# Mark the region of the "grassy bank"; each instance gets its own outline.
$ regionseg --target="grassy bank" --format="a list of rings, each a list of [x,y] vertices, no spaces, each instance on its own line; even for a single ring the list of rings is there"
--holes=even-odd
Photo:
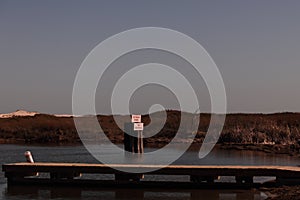
[[[292,152],[294,154],[299,152],[300,126],[300,113],[278,113],[276,114],[227,114],[223,130],[218,142],[219,144],[223,144],[224,148],[248,149],[252,149],[268,151],[274,151],[274,145],[279,152],[286,151],[286,153]],[[80,139],[77,133],[72,117],[57,117],[50,115],[38,115],[30,117],[22,117],[4,118],[0,119],[0,143],[42,143],[57,144],[76,143],[80,143]],[[177,132],[181,133],[178,142],[184,142],[188,138],[194,138],[194,143],[202,143],[206,134],[211,118],[211,114],[201,114],[198,131],[192,133],[191,126],[189,126],[197,116],[192,114],[175,111],[167,111],[167,119],[162,129],[155,135],[145,139],[145,145],[153,146],[158,145],[164,145],[168,143],[173,139]],[[98,120],[102,130],[111,141],[117,144],[123,142],[123,133],[114,120],[113,116],[99,115]],[[157,113],[150,116],[148,115],[143,115],[143,121],[146,125],[150,123],[155,125],[163,121],[160,114]],[[100,130],[90,128],[85,131],[99,135]],[[186,122],[187,126],[178,128],[182,117]],[[125,122],[125,116],[117,116],[121,121]],[[219,126],[221,125],[214,121],[213,126]],[[149,130],[145,129],[144,135],[148,134]],[[90,121],[87,116],[83,121]]]

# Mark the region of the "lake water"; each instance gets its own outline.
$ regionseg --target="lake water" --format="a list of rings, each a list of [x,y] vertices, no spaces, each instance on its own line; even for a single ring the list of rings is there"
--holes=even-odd
[[[210,199],[215,200],[220,199],[224,200],[231,199],[236,199],[240,200],[249,199],[263,199],[267,198],[264,194],[254,190],[202,190],[158,190],[123,189],[115,190],[111,189],[79,188],[69,188],[65,187],[61,188],[49,187],[17,187],[7,188],[6,181],[2,172],[0,174],[0,199],[10,200],[25,199],[68,199],[72,200],[77,199],[145,199],[149,200],[191,199]],[[173,164],[215,165],[287,165],[294,166],[299,165],[300,159],[284,155],[278,155],[266,154],[261,152],[228,150],[215,149],[205,158],[200,160],[198,157],[198,152],[192,151],[188,152]],[[86,149],[82,146],[37,146],[15,145],[0,145],[0,149],[1,155],[0,159],[1,165],[5,163],[25,162],[24,153],[26,150],[30,150],[34,157],[35,161],[42,162],[70,162],[93,163],[99,163],[96,159],[92,157]],[[145,180],[161,180],[184,181],[189,180],[187,176],[150,176],[145,176]],[[234,179],[230,177],[220,177],[224,181],[233,181]],[[267,180],[263,178],[255,178],[254,181],[261,182]],[[108,175],[104,177],[99,178],[113,178]]]

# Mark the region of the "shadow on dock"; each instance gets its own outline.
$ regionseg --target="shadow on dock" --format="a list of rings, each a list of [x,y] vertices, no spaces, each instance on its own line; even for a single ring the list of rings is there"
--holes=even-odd
[[[251,189],[247,190],[243,190],[201,189],[157,189],[153,188],[135,189],[126,188],[120,189],[109,188],[89,187],[67,187],[29,186],[9,186],[6,191],[5,195],[9,197],[17,196],[22,197],[26,197],[48,199],[66,198],[71,199],[89,199],[93,198],[102,199],[141,199],[145,200],[150,199],[158,199],[162,200],[167,199],[181,199],[191,200],[208,199],[212,200],[229,199],[242,200],[246,199],[253,200],[266,199],[266,196],[262,193],[256,190]]]

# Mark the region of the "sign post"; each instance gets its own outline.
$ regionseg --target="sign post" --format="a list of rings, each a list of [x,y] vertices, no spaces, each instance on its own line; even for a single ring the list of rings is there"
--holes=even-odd
[[[125,151],[142,154],[144,153],[143,142],[143,134],[142,134],[144,126],[144,123],[141,122],[141,115],[132,115],[131,118],[131,123],[125,123],[124,126],[124,145]]]
[[[141,115],[132,115],[131,118],[131,122],[128,122],[124,124],[124,144],[125,154],[126,156],[128,152],[142,154],[144,153],[143,138],[143,133],[144,123],[141,122]],[[122,175],[118,174],[116,178],[118,180],[128,180],[130,179],[135,180],[139,180],[143,178],[143,174],[131,175]]]
[[[143,138],[142,133],[144,125],[143,123],[134,123],[134,131],[137,131],[138,132],[137,137],[138,135],[138,144],[137,149],[138,147],[137,151],[140,153],[143,153],[144,152],[143,145]]]

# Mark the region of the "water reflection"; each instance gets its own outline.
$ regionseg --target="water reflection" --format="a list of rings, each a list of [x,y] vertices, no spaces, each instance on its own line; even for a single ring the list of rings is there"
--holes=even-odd
[[[0,199],[10,200],[25,199],[103,199],[151,199],[156,200],[185,199],[220,199],[224,200],[231,199],[249,199],[253,200],[266,199],[266,196],[257,191],[247,190],[225,190],[221,187],[208,190],[204,189],[200,190],[192,190],[174,189],[155,190],[125,189],[120,190],[92,188],[87,187],[83,188],[63,187],[27,187],[9,187],[8,189],[4,173],[0,172]],[[206,158],[199,160],[197,151],[192,151],[188,152],[173,164],[210,165],[286,165],[295,166],[299,164],[299,158],[291,157],[286,155],[270,154],[266,154],[261,152],[249,151],[242,151],[215,149]],[[8,163],[21,162],[25,161],[23,155],[26,150],[30,150],[33,154],[36,161],[41,162],[67,162],[90,163],[98,163],[83,146],[36,146],[14,145],[0,145],[0,151],[4,153],[0,158],[0,164]],[[190,177],[172,177],[168,176],[168,180],[173,181],[188,181]],[[151,181],[166,180],[165,177],[145,176],[145,180]],[[230,177],[220,177],[223,182],[231,182],[235,180]],[[260,177],[255,179],[255,182],[268,181]],[[114,178],[101,176],[99,179],[104,180]],[[96,175],[91,174],[91,179],[97,179]]]
[[[220,200],[228,200],[226,199],[235,200],[260,200],[268,198],[264,194],[258,191],[254,190],[202,190],[198,189],[192,190],[174,190],[170,189],[166,190],[160,189],[109,189],[89,188],[59,187],[55,187],[15,186],[11,186],[6,188],[5,195],[7,198],[12,197],[17,197],[17,196],[28,199],[55,199],[59,198],[66,199],[118,199],[127,200],[125,199],[156,200],[158,199],[163,200],[175,199],[182,200],[197,200],[201,199]]]

